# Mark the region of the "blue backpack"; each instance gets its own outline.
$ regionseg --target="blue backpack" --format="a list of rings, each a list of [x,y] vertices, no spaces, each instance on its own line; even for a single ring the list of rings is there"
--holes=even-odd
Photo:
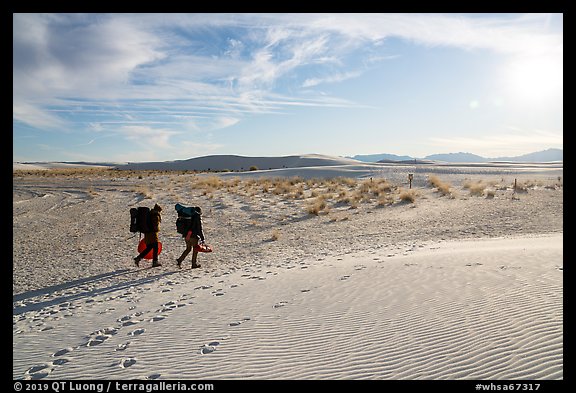
[[[192,226],[193,220],[198,219],[200,216],[198,212],[195,207],[187,207],[178,203],[175,205],[175,209],[179,215],[176,221],[176,229],[179,234],[186,235]]]

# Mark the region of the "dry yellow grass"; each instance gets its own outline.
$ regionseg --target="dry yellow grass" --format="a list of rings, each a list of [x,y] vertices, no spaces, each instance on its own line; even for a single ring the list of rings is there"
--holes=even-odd
[[[319,178],[304,179],[300,177],[282,178],[260,178],[222,177],[211,174],[200,175],[194,172],[154,171],[121,171],[108,168],[66,168],[62,169],[14,171],[14,176],[63,177],[74,177],[80,179],[89,179],[114,177],[125,180],[132,179],[129,189],[140,194],[146,199],[154,199],[158,190],[166,191],[177,200],[184,196],[203,196],[210,199],[219,198],[225,194],[235,194],[252,201],[260,195],[274,196],[269,202],[273,205],[284,199],[302,201],[301,208],[309,214],[316,215],[328,214],[333,209],[339,210],[343,208],[357,209],[364,205],[379,208],[393,205],[398,201],[413,203],[422,194],[416,189],[403,189],[384,178],[357,179],[340,177],[323,179]],[[514,182],[503,178],[499,180],[479,180],[463,179],[462,188],[469,190],[471,196],[484,196],[490,199],[495,198],[498,191],[514,190],[514,194],[526,193],[531,188],[557,189],[562,187],[561,179],[537,180],[518,180],[514,189]],[[451,184],[442,180],[437,175],[429,175],[428,183],[439,193],[454,198],[456,190]],[[86,190],[89,195],[98,196],[99,189],[92,187]]]
[[[276,229],[274,229],[272,233],[271,238],[272,241],[276,241],[279,240],[280,236],[280,232]]]
[[[434,187],[436,187],[438,191],[439,192],[443,195],[453,196],[452,195],[451,188],[452,186],[448,183],[441,180],[435,175],[430,175],[428,178],[429,183]]]
[[[401,201],[410,203],[414,203],[417,195],[416,191],[412,189],[407,189],[409,190],[399,190],[399,197]]]
[[[463,182],[463,188],[468,189],[470,193],[470,195],[475,196],[482,196],[487,186],[488,185],[481,180],[477,180],[479,181],[467,181]]]
[[[308,205],[307,210],[309,214],[315,215],[319,215],[321,211],[325,210],[327,207],[326,201],[325,201],[324,197],[320,196],[317,196],[314,201]]]

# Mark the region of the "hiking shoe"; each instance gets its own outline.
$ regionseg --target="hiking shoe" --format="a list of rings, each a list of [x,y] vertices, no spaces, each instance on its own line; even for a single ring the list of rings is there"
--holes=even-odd
[[[182,268],[181,263],[182,262],[177,259],[176,262],[177,260],[177,267],[181,269]]]
[[[136,266],[139,267],[140,258],[136,257],[133,259]]]
[[[162,266],[161,264],[156,261],[157,262],[153,262],[152,267],[158,267]]]
[[[192,264],[192,266],[190,266],[194,269],[195,268],[199,268],[202,266],[199,264]]]

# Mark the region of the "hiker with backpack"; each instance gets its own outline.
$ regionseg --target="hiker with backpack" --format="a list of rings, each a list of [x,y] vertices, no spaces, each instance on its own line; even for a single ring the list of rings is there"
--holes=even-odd
[[[202,266],[197,263],[198,247],[200,244],[204,244],[205,241],[202,226],[201,217],[202,211],[200,207],[186,207],[180,204],[176,204],[175,208],[178,213],[177,230],[185,240],[186,248],[183,252],[180,257],[176,259],[178,268],[182,268],[181,264],[192,250],[192,268],[198,268]]]
[[[158,254],[159,240],[158,233],[160,229],[161,215],[162,208],[158,204],[154,204],[156,205],[150,210],[149,218],[149,222],[150,226],[149,231],[144,232],[144,240],[146,247],[138,256],[134,258],[134,262],[137,267],[139,267],[139,263],[152,249],[153,253],[152,267],[158,267],[162,265],[158,261]]]

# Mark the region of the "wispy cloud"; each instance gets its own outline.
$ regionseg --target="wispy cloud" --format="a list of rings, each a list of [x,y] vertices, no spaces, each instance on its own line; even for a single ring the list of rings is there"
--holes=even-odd
[[[13,102],[13,121],[20,122],[40,129],[45,128],[49,128],[62,127],[66,125],[65,121],[59,117],[42,108],[42,106],[36,105],[34,103],[21,100]]]
[[[361,74],[358,70],[354,72],[348,72],[339,74],[335,74],[322,78],[314,78],[306,79],[302,85],[302,87],[311,87],[319,85],[325,83],[336,83],[359,76]]]
[[[118,132],[124,136],[124,137],[141,145],[150,145],[155,147],[153,148],[169,148],[173,147],[169,144],[170,137],[177,134],[175,131],[136,125],[124,125],[118,128]]]
[[[314,90],[320,85],[333,84],[361,76],[371,66],[402,55],[388,52],[386,42],[392,37],[419,45],[456,47],[468,50],[488,50],[509,55],[532,53],[562,53],[562,35],[548,33],[548,15],[478,18],[462,15],[408,14],[13,14],[13,120],[39,129],[88,130],[97,123],[100,130],[115,133],[129,139],[153,138],[159,148],[171,149],[170,139],[188,130],[209,132],[234,125],[249,116],[266,113],[283,113],[296,106],[317,107],[358,107],[353,101]]]

